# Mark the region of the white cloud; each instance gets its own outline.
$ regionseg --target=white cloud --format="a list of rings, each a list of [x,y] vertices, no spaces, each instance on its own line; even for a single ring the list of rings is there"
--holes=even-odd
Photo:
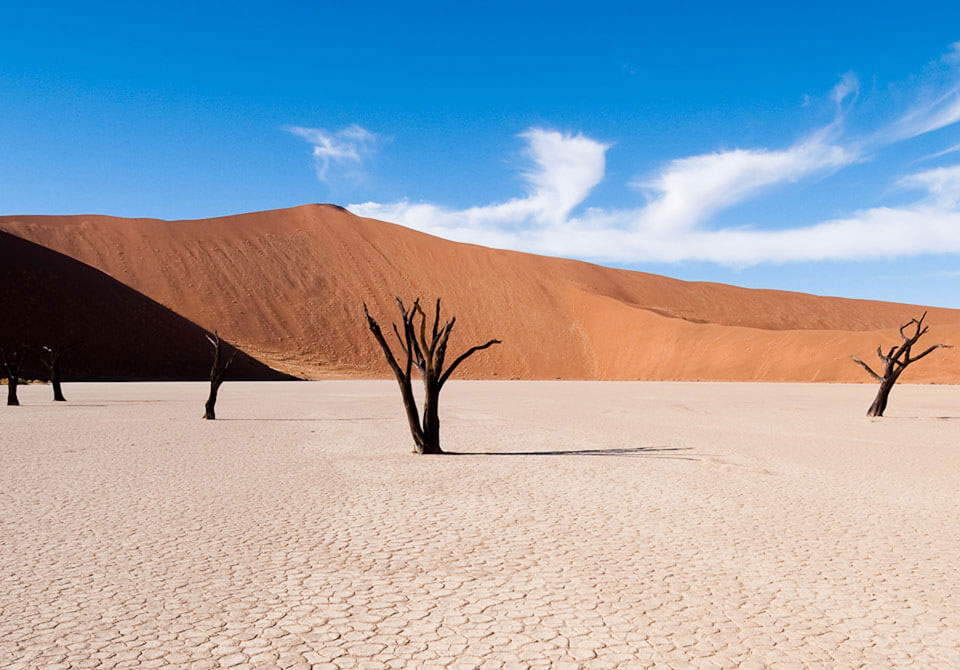
[[[605,175],[605,154],[610,145],[590,139],[580,134],[575,135],[536,128],[532,128],[520,135],[527,143],[526,153],[532,164],[523,174],[528,191],[525,196],[490,205],[459,210],[453,210],[430,204],[412,204],[406,201],[389,204],[380,204],[371,202],[349,206],[350,210],[363,216],[401,222],[408,226],[424,230],[467,230],[481,233],[486,229],[499,228],[510,229],[522,225],[541,227],[560,224],[567,219],[572,209],[581,203]]]
[[[317,176],[320,181],[327,182],[331,164],[341,167],[346,167],[348,176],[360,177],[364,159],[374,150],[379,137],[355,123],[339,131],[333,132],[324,129],[293,126],[284,127],[285,129],[312,144]]]
[[[859,80],[855,74],[851,72],[846,72],[841,78],[831,91],[831,98],[839,110],[842,109],[845,100],[849,97],[851,106],[855,102],[859,95],[860,85]]]
[[[406,200],[390,203],[369,202],[347,206],[356,214],[390,221],[453,240],[544,254],[623,263],[701,261],[743,266],[771,262],[874,259],[923,254],[960,253],[960,167],[938,168],[905,176],[894,182],[902,189],[921,191],[914,202],[896,207],[871,207],[840,217],[789,228],[710,227],[713,216],[769,189],[838,170],[891,143],[901,141],[960,121],[960,86],[952,69],[953,83],[939,86],[939,92],[876,132],[858,140],[844,139],[845,116],[859,95],[859,81],[851,72],[842,76],[829,95],[837,110],[833,123],[785,148],[738,148],[674,159],[651,176],[631,182],[646,193],[647,203],[627,210],[585,206],[590,193],[605,177],[605,156],[611,145],[582,135],[532,128],[520,136],[525,142],[531,167],[523,173],[527,194],[504,202],[461,209]],[[960,42],[939,63],[952,68],[960,61]],[[958,150],[955,146],[927,159]]]
[[[850,163],[857,158],[856,152],[824,141],[819,133],[785,150],[735,150],[706,154],[674,160],[653,179],[633,184],[657,194],[640,213],[639,226],[656,230],[689,230],[716,213],[748,198],[766,187],[785,182],[793,182],[818,171],[837,168]]]
[[[575,136],[534,128],[520,135],[528,142],[529,155],[535,166],[524,174],[532,187],[531,193],[528,197],[533,211],[541,222],[558,222],[566,218],[572,209],[582,202],[593,188],[602,181],[605,171],[605,155],[610,146],[587,138],[580,134]]]
[[[953,209],[960,208],[960,166],[937,168],[918,173],[902,178],[899,183],[904,187],[920,189],[926,191],[929,199],[935,206],[946,209]]]

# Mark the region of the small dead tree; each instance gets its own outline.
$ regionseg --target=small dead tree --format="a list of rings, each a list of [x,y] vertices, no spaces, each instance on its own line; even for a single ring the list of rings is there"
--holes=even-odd
[[[206,334],[207,339],[213,347],[214,352],[210,375],[210,388],[208,398],[205,405],[204,419],[215,420],[215,406],[217,399],[218,391],[224,380],[224,376],[232,363],[237,353],[237,349],[233,348],[228,358],[222,364],[223,354],[223,343],[216,330],[213,335]]]
[[[884,365],[883,374],[878,374],[866,363],[856,356],[852,357],[854,361],[865,369],[880,385],[877,395],[867,412],[867,416],[874,417],[882,417],[885,410],[891,390],[905,369],[911,364],[925,357],[937,349],[951,346],[937,343],[916,355],[912,355],[912,348],[922,336],[928,332],[928,327],[923,324],[926,317],[926,311],[919,319],[912,319],[900,327],[900,333],[903,341],[899,346],[893,345],[886,354],[880,345],[877,349],[877,353]],[[908,334],[907,330],[913,325],[913,332]]]
[[[10,351],[9,356],[5,349],[0,346],[0,364],[2,364],[2,373],[7,379],[8,392],[7,397],[7,406],[19,406],[19,401],[17,395],[17,389],[26,356],[26,349],[22,348]]]
[[[440,444],[438,404],[440,391],[460,364],[475,353],[501,342],[494,338],[481,345],[471,347],[445,368],[448,339],[456,321],[455,317],[440,325],[441,301],[437,299],[432,327],[427,328],[427,318],[417,298],[408,310],[398,296],[396,300],[402,317],[402,334],[395,323],[393,330],[405,359],[401,365],[386,340],[377,321],[371,316],[365,303],[363,307],[368,326],[381,348],[399,384],[408,421],[415,445],[414,452],[420,454],[443,454]],[[425,397],[422,421],[418,414],[418,409],[412,387],[412,369],[415,365],[420,374],[424,385]]]
[[[36,353],[37,357],[46,369],[53,389],[54,401],[64,402],[66,399],[63,394],[61,386],[60,361],[66,353],[77,346],[79,344],[72,344],[64,347],[42,346]]]

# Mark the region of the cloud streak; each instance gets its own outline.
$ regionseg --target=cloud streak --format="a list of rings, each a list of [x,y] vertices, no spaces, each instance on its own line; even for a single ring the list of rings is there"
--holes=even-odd
[[[283,129],[302,138],[313,146],[312,152],[315,162],[316,176],[321,182],[328,183],[331,166],[346,168],[345,174],[353,178],[362,176],[363,161],[373,152],[379,137],[355,123],[334,133],[321,128],[312,128],[296,126],[288,126]]]
[[[776,184],[795,182],[814,173],[844,166],[857,159],[857,152],[825,141],[822,133],[818,133],[784,150],[734,150],[700,155],[671,161],[653,180],[634,182],[637,187],[655,193],[652,201],[638,213],[637,226],[651,230],[690,230],[713,215],[738,203]]]

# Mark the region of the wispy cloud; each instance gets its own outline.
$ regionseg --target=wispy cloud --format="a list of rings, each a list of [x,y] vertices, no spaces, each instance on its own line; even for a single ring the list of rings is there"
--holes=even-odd
[[[898,119],[885,130],[889,140],[894,141],[911,138],[942,129],[960,121],[960,61],[960,41],[951,45],[938,61],[928,64],[924,78],[925,84],[917,94],[917,98],[913,105]]]
[[[896,139],[907,139],[935,131],[960,121],[960,82],[944,92],[942,92],[936,97],[918,104],[900,119],[892,128]]]
[[[373,152],[378,141],[378,136],[355,123],[334,133],[321,128],[311,128],[296,126],[288,126],[284,129],[304,139],[313,146],[312,154],[314,158],[317,177],[321,182],[327,182],[331,166],[345,169],[346,174],[353,178],[362,177],[364,160]]]
[[[633,185],[654,194],[650,203],[638,213],[638,226],[654,230],[689,230],[715,214],[773,185],[796,181],[812,174],[841,167],[857,159],[857,151],[827,142],[823,131],[809,137],[784,150],[738,149],[673,160],[652,179],[635,181]]]
[[[935,206],[945,209],[955,209],[960,207],[960,166],[937,168],[909,175],[900,180],[900,185],[909,188],[918,189],[926,192],[929,201]]]
[[[960,151],[960,144],[956,144],[945,149],[920,157],[912,162],[916,163],[927,161],[939,158]]]
[[[859,96],[860,86],[858,77],[853,72],[848,72],[843,75],[831,91],[831,98],[839,110],[842,110],[845,102],[849,98],[848,106],[854,104]]]
[[[646,204],[621,210],[586,206],[591,192],[605,177],[606,154],[613,145],[581,135],[534,127],[521,134],[530,163],[523,175],[527,194],[504,202],[461,209],[404,200],[391,203],[367,202],[348,206],[358,215],[388,220],[454,240],[547,254],[616,262],[670,262],[696,260],[743,266],[772,262],[873,259],[933,253],[960,253],[960,166],[915,172],[892,181],[902,191],[918,191],[916,199],[906,205],[860,209],[841,217],[789,228],[711,227],[715,215],[779,185],[826,175],[869,157],[878,148],[960,122],[960,84],[955,73],[960,61],[960,45],[954,45],[939,63],[949,69],[937,90],[928,87],[906,114],[897,115],[880,131],[858,139],[844,130],[845,119],[859,96],[859,80],[851,73],[844,74],[828,95],[837,115],[832,123],[784,148],[738,148],[673,159],[652,174],[630,182],[647,196]]]

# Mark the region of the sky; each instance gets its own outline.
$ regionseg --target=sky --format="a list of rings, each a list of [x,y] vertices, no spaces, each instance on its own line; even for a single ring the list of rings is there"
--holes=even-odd
[[[571,258],[696,280],[960,308],[960,5],[953,3],[804,2],[803,9],[746,3],[503,3],[179,3],[164,3],[0,3],[0,214],[102,214],[170,219],[199,218],[324,201],[454,240]]]

